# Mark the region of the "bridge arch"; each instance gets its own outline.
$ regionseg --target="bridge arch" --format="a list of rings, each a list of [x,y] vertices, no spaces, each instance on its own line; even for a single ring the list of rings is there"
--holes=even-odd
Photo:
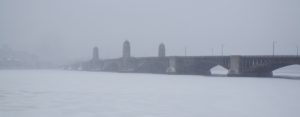
[[[229,69],[221,65],[218,65],[218,64],[214,66],[210,69],[211,74],[216,75],[227,75],[229,71]]]
[[[256,73],[258,77],[259,76],[273,76],[273,71],[274,71],[278,69],[293,65],[297,65],[297,63],[272,63],[270,62],[266,64],[262,64],[254,66],[247,71],[251,73]],[[299,66],[299,63],[298,64]]]
[[[299,74],[300,68],[300,64],[289,64],[291,65],[284,66],[276,69],[272,71],[273,75],[276,76],[282,76],[286,75],[291,76],[289,75],[294,76],[300,76],[300,72]]]

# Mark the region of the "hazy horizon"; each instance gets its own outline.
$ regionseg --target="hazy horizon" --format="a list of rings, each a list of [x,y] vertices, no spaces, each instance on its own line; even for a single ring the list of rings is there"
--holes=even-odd
[[[185,1],[173,0],[154,0],[148,1],[128,0],[124,1],[120,0],[105,0],[101,1],[95,0],[30,0],[0,0],[0,46],[6,45],[16,50],[22,50],[37,55],[41,60],[54,61],[87,60],[91,58],[92,48],[97,45],[100,50],[100,58],[112,58],[121,57],[122,53],[122,44],[125,40],[129,40],[131,44],[132,56],[157,56],[158,45],[163,42],[166,46],[166,52],[167,56],[180,55],[184,55],[184,47],[187,47],[187,55],[195,56],[200,55],[221,55],[221,45],[224,44],[224,55],[272,55],[272,42],[276,40],[275,49],[275,54],[279,55],[296,55],[296,46],[300,44],[300,1],[296,0],[253,0],[249,1],[231,0],[219,0],[199,1],[189,0]]]

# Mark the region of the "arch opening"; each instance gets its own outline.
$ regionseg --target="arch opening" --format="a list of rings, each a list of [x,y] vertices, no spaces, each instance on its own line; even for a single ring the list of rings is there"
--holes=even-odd
[[[282,67],[281,67],[272,71],[273,72],[273,76],[291,76],[300,77],[300,64],[291,64],[293,65],[289,65]]]
[[[211,74],[214,75],[220,75],[224,76],[228,74],[229,70],[224,67],[220,65],[217,65],[213,67],[210,69]]]

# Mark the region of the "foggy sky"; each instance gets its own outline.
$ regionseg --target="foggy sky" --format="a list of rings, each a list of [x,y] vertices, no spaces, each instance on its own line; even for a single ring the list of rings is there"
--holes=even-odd
[[[40,59],[56,61],[83,60],[91,58],[92,48],[97,45],[100,50],[100,58],[113,58],[122,56],[122,45],[123,41],[128,40],[131,42],[132,56],[157,56],[158,52],[158,45],[163,42],[166,46],[166,52],[167,56],[178,55],[184,55],[184,47],[187,47],[187,55],[213,55],[212,50],[214,50],[214,55],[220,55],[221,51],[221,45],[224,44],[224,55],[268,55],[272,54],[272,40],[276,41],[275,50],[276,54],[290,55],[296,55],[296,46],[300,44],[300,0],[0,0],[0,45],[7,45],[16,50],[23,50],[40,56]]]

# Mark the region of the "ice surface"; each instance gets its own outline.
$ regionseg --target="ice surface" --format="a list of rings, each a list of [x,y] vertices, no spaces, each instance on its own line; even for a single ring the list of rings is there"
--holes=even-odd
[[[88,72],[72,71],[38,70],[0,70],[0,117],[299,117],[300,115],[300,80],[283,79],[275,78],[243,78],[213,77],[186,75],[167,75],[145,74],[123,73]]]

